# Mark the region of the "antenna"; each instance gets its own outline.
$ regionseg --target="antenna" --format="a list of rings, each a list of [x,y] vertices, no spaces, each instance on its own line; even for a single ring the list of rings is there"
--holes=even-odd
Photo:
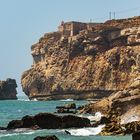
[[[116,13],[114,11],[113,16],[114,14],[114,20],[116,17]]]
[[[109,20],[111,20],[111,12],[109,12]]]

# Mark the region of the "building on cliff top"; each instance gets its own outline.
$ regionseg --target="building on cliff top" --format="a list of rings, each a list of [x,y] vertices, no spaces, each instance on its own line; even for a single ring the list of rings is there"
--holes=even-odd
[[[101,24],[102,23],[85,23],[73,21],[64,23],[64,21],[62,21],[60,26],[58,27],[58,31],[62,33],[62,36],[74,36],[78,34],[79,34],[80,31],[85,30],[94,30],[95,27]]]
[[[60,27],[59,25],[58,29],[62,34],[64,36],[73,36],[79,33],[79,31],[86,29],[86,23],[76,22],[75,21],[69,22],[64,23],[62,20]]]

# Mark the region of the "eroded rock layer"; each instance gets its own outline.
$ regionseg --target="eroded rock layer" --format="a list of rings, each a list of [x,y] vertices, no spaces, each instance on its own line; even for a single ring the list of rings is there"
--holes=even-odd
[[[31,50],[34,62],[31,68],[23,73],[21,80],[23,90],[30,99],[38,98],[36,99],[40,100],[61,99],[71,98],[76,99],[80,99],[101,98],[109,95],[114,92],[123,90],[129,86],[140,74],[140,17],[134,17],[134,18],[115,20],[108,21],[104,23],[90,23],[68,22],[66,23],[62,22],[57,32],[48,33],[41,37],[38,43],[34,44],[31,48]]]

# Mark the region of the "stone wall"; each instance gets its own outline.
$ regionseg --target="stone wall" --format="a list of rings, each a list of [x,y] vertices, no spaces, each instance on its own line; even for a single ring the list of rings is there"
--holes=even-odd
[[[77,22],[71,21],[73,22],[67,22],[59,26],[58,29],[62,34],[64,36],[73,36],[79,34],[80,31],[86,29],[87,28],[86,23]]]

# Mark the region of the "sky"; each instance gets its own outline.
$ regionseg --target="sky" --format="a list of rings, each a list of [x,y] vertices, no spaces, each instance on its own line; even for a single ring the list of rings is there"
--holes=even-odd
[[[32,60],[30,48],[32,44],[38,42],[39,38],[48,32],[56,31],[58,26],[62,21],[66,22],[67,21],[75,21],[88,22],[92,20],[92,22],[103,22],[109,19],[109,12],[115,13],[116,18],[124,18],[136,16],[140,16],[140,0],[0,0],[0,80],[5,80],[8,78],[13,78],[17,80],[18,88],[18,95],[24,95],[20,83],[21,76],[24,71],[30,68],[32,64]]]

